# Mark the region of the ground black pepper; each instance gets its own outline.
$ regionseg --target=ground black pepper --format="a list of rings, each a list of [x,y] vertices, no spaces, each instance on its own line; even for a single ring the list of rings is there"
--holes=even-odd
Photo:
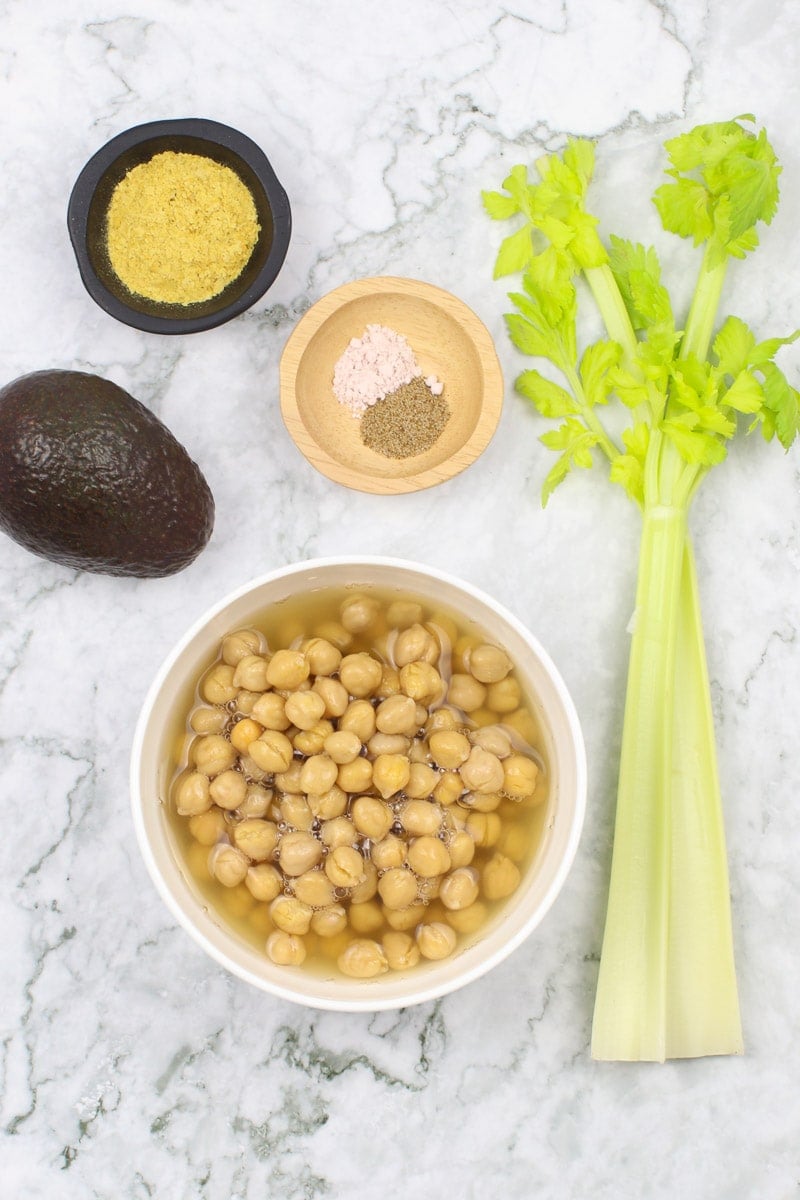
[[[421,454],[432,446],[441,434],[450,416],[449,408],[443,396],[433,394],[423,378],[419,375],[367,409],[360,422],[361,439],[365,445],[388,458],[406,458]]]

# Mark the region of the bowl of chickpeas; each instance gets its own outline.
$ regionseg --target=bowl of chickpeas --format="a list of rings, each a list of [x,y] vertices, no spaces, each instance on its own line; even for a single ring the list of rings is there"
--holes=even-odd
[[[174,917],[209,955],[234,975],[273,995],[312,1007],[372,1012],[427,1001],[473,981],[509,955],[539,925],[563,885],[577,849],[585,810],[586,762],[579,721],[564,682],[543,648],[521,622],[488,595],[444,572],[400,559],[318,559],[276,570],[233,592],[191,627],[163,664],[145,701],[136,730],[131,763],[132,810],[137,837],[149,874]]]

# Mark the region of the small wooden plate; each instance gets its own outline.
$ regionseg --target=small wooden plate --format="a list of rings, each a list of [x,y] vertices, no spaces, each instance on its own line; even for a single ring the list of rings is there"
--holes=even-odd
[[[355,281],[329,292],[302,317],[285,345],[280,364],[281,413],[292,439],[311,465],[330,479],[360,491],[382,494],[411,493],[444,482],[469,466],[486,448],[497,427],[503,401],[503,379],[490,333],[470,308],[450,293],[426,283],[404,278],[378,277]],[[451,415],[437,442],[424,453],[404,459],[390,459],[362,444],[359,420],[337,401],[332,386],[335,365],[353,337],[361,337],[368,323],[388,326],[408,339],[424,376],[435,375],[445,385],[443,394]]]

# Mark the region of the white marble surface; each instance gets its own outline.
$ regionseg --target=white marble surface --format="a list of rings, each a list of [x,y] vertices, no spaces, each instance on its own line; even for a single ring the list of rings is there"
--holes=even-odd
[[[662,139],[693,124],[753,110],[768,129],[784,165],[782,207],[757,256],[731,273],[724,304],[770,334],[800,326],[798,6],[776,0],[546,0],[377,3],[144,0],[130,8],[115,0],[0,2],[2,381],[45,366],[87,369],[109,376],[153,408],[201,463],[217,500],[217,526],[207,551],[184,573],[164,581],[128,581],[72,572],[36,559],[3,538],[0,562],[1,899],[2,1190],[9,1197],[205,1200],[386,1196],[624,1200],[635,1197],[791,1200],[800,1194],[800,814],[796,739],[800,672],[800,476],[797,458],[755,441],[737,447],[708,483],[693,512],[725,797],[746,1057],[657,1065],[593,1065],[587,1048],[604,904],[637,535],[637,514],[596,472],[573,479],[542,513],[537,497],[547,461],[537,421],[509,387],[520,362],[503,335],[504,288],[490,279],[498,232],[482,215],[478,191],[571,132],[598,138],[600,167],[594,202],[607,228],[658,241],[676,297],[684,300],[694,271],[692,251],[661,236],[647,197],[659,181]],[[156,667],[187,624],[227,590],[265,569],[314,555],[388,552],[446,568],[491,591],[531,626],[561,666],[584,722],[592,778],[586,832],[567,888],[539,932],[492,975],[438,1003],[378,1017],[325,1014],[278,1002],[225,975],[173,924],[146,875],[130,830],[126,761],[137,711]],[[355,277],[386,272],[424,278],[459,294],[493,330],[509,385],[500,429],[475,467],[437,490],[379,499],[343,489],[313,472],[288,441],[277,407],[277,360],[297,317],[326,290]],[[66,234],[67,193],[86,158],[113,134],[147,119],[205,115],[237,126],[263,145],[291,198],[296,229],[285,268],[270,294],[247,315],[213,333],[160,340],[114,323],[83,292]],[[782,360],[796,380],[800,355],[794,348]]]

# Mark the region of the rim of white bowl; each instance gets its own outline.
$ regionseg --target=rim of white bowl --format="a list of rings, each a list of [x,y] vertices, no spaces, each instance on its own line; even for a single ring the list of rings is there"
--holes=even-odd
[[[584,738],[575,705],[558,668],[534,634],[510,610],[484,590],[447,571],[412,560],[388,556],[362,555],[321,556],[289,564],[261,574],[232,590],[202,613],[172,648],[163,661],[145,695],[133,737],[130,762],[130,788],[133,825],[142,858],[156,890],[177,922],[212,959],[236,976],[261,991],[307,1007],[330,1011],[367,1012],[395,1010],[431,1001],[476,981],[510,956],[541,923],[563,887],[575,859],[585,820],[588,779]],[[212,620],[225,608],[265,585],[305,572],[346,566],[354,569],[376,567],[417,573],[462,591],[495,613],[529,645],[544,668],[562,706],[571,742],[575,777],[574,812],[563,852],[541,901],[510,938],[500,939],[495,949],[478,959],[471,967],[445,979],[410,986],[407,996],[370,995],[367,987],[363,997],[311,995],[298,986],[266,978],[235,960],[203,933],[175,895],[158,865],[145,824],[144,801],[141,785],[141,758],[153,708],[176,661]],[[352,985],[376,982],[353,980]]]

